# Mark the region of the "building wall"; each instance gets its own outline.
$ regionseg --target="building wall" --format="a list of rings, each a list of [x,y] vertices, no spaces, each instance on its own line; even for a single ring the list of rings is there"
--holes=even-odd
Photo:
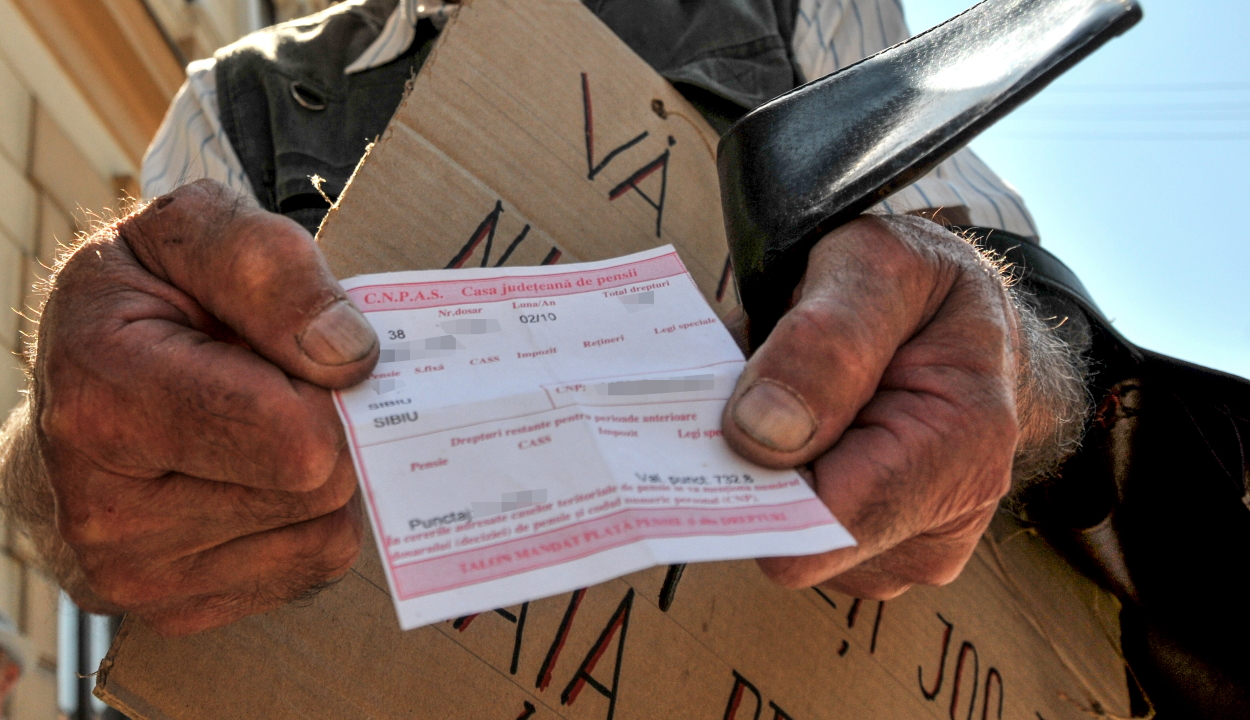
[[[30,290],[54,262],[58,251],[99,216],[118,208],[122,197],[139,195],[135,182],[143,146],[155,130],[152,113],[122,112],[116,100],[145,92],[146,106],[164,107],[181,81],[177,62],[203,57],[255,28],[272,13],[262,0],[92,0],[91,12],[106,11],[111,30],[104,33],[74,14],[79,5],[67,0],[0,0],[0,412],[7,416],[24,387],[22,344],[35,328],[33,311],[39,300]],[[58,657],[58,588],[39,568],[27,541],[0,517],[0,607],[14,619],[30,646],[27,670],[1,716],[13,720],[51,720],[58,717],[58,662],[62,663],[61,676],[72,683],[77,666],[77,637],[62,638],[61,646],[70,657]],[[305,0],[322,7],[327,1]]]
[[[87,227],[92,216],[117,206],[118,185],[127,184],[127,179],[102,177],[15,73],[8,59],[0,55],[0,148],[0,252],[0,295],[7,310],[0,319],[0,345],[6,352],[3,379],[0,383],[0,403],[6,409],[15,404],[24,381],[19,360],[22,334],[30,332],[37,302],[29,287],[47,273],[59,244],[72,242],[76,231]]]
[[[0,47],[0,297],[5,312],[0,313],[0,350],[3,362],[0,371],[0,406],[6,410],[16,403],[25,384],[21,355],[24,334],[33,330],[31,308],[38,305],[29,288],[53,262],[58,244],[72,242],[76,230],[87,225],[90,208],[98,211],[115,205],[116,193],[112,179],[100,176],[18,75]],[[59,592],[52,580],[39,570],[25,538],[6,526],[0,529],[0,605],[15,621],[30,645],[27,671],[13,695],[8,716],[14,720],[50,720],[57,717],[57,608]]]

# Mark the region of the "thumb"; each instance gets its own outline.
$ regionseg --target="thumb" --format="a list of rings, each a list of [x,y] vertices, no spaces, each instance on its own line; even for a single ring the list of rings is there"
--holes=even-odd
[[[364,380],[376,362],[379,346],[373,330],[336,281],[311,236],[301,226],[287,218],[258,209],[246,199],[218,183],[202,180],[164,195],[119,227],[119,233],[145,269],[183,292],[245,340],[254,350],[290,374],[325,387],[346,387]]]
[[[737,452],[754,462],[773,467],[791,467],[808,463],[828,450],[851,424],[859,411],[873,396],[896,350],[932,317],[954,278],[904,232],[896,233],[892,229],[898,222],[864,216],[833,231],[813,247],[804,279],[796,292],[796,302],[747,364],[721,420],[726,439]]]

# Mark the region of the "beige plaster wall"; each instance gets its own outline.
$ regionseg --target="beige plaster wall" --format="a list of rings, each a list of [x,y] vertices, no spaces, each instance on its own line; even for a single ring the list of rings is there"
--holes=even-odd
[[[77,229],[86,227],[91,213],[116,204],[113,178],[102,178],[21,80],[0,47],[0,409],[6,416],[25,386],[21,355],[24,333],[32,332],[35,300],[30,288],[54,261],[57,244],[73,242]],[[9,702],[8,717],[12,720],[51,720],[57,717],[57,634],[58,588],[38,567],[24,538],[0,521],[0,607],[14,619],[28,644],[27,670]]]

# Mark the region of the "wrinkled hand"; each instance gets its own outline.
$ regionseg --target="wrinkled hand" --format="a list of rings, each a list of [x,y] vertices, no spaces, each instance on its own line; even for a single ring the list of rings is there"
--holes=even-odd
[[[722,419],[726,438],[737,451],[757,463],[778,468],[811,464],[817,494],[856,539],[859,546],[814,556],[763,559],[760,565],[772,579],[792,588],[823,584],[857,597],[889,599],[915,584],[944,584],[958,576],[1011,482],[1012,461],[1018,437],[1016,399],[1018,316],[998,274],[972,246],[930,222],[916,218],[861,218],[829,234],[810,252],[808,268],[789,311],[750,360]]]
[[[345,388],[366,379],[378,356],[377,337],[334,279],[309,234],[292,221],[257,209],[217,183],[202,181],[177,190],[79,248],[59,273],[43,314],[34,384],[34,408],[40,446],[55,497],[59,533],[77,555],[92,597],[75,597],[89,611],[136,613],[162,633],[181,634],[223,625],[244,616],[276,607],[347,571],[359,553],[361,534],[355,475],[328,388]]]

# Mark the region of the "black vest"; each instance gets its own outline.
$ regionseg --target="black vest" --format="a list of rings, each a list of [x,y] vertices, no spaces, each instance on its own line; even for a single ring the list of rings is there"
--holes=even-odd
[[[429,21],[419,23],[413,45],[400,57],[380,67],[347,76],[342,71],[376,39],[398,0],[369,0],[363,4],[339,5],[313,16],[259,31],[217,52],[216,72],[221,123],[263,207],[292,217],[314,233],[329,206],[309,181],[314,174],[326,179],[322,188],[330,198],[338,198],[369,142],[382,133],[403,96],[405,83],[419,70],[438,33]],[[802,79],[789,47],[799,0],[582,0],[619,37],[690,99],[720,132],[742,113],[798,85]]]

